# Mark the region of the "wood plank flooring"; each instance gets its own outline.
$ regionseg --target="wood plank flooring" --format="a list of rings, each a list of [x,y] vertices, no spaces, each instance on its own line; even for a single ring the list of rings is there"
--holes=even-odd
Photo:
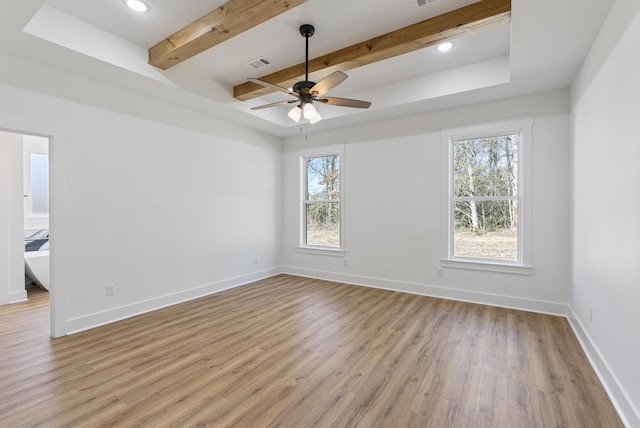
[[[592,427],[615,428],[623,425],[564,318],[419,296],[284,275],[279,276],[63,338],[49,339],[48,293],[31,291],[29,302],[0,307],[0,427],[454,427]]]

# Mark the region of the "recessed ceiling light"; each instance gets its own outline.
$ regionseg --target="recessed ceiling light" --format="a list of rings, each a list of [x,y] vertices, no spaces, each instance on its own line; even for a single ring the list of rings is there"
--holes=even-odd
[[[143,13],[148,12],[150,8],[149,7],[146,3],[140,0],[125,0],[124,2],[128,8],[136,12]]]
[[[436,50],[440,52],[446,52],[453,48],[454,44],[453,42],[444,42],[442,43],[441,43],[436,46]]]

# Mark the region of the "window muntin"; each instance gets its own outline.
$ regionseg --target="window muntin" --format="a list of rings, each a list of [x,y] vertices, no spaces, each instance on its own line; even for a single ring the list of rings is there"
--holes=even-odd
[[[307,247],[338,249],[342,248],[342,236],[341,225],[342,221],[341,162],[341,155],[337,153],[332,153],[316,156],[303,157],[303,175],[304,179],[303,190],[302,246]]]

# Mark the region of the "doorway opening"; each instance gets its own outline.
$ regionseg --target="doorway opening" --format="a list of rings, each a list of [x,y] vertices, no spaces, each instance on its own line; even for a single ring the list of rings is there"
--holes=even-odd
[[[0,269],[0,305],[10,304],[27,300],[29,287],[38,287],[38,291],[48,293],[49,297],[50,328],[52,337],[63,336],[65,332],[56,331],[52,270],[50,252],[51,223],[50,219],[51,195],[51,170],[52,160],[50,155],[53,138],[52,134],[42,132],[37,122],[33,127],[16,127],[12,125],[16,117],[0,115],[0,181],[7,185],[0,187]]]
[[[49,200],[49,157],[48,153],[49,143],[49,138],[30,135],[22,135],[23,157],[23,197],[25,264],[25,287],[29,288],[38,287],[47,292],[50,288],[50,265]]]

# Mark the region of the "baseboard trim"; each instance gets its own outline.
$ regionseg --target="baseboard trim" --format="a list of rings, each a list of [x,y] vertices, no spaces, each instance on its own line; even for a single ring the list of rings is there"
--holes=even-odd
[[[608,364],[582,324],[571,306],[568,306],[569,313],[567,318],[580,344],[618,413],[626,427],[640,427],[640,412],[635,406],[622,386],[617,377]]]
[[[21,291],[17,291],[9,292],[8,297],[8,303],[11,304],[16,303],[23,302],[28,300],[26,290],[19,290]]]
[[[66,334],[72,334],[91,329],[103,325],[139,315],[166,307],[192,300],[257,281],[271,277],[281,273],[280,267],[276,267],[236,277],[178,292],[126,305],[100,312],[76,318],[70,319],[66,321]]]
[[[352,275],[287,266],[282,266],[282,273],[355,285],[426,296],[446,299],[528,311],[566,317],[568,313],[568,306],[562,303],[483,293],[466,290],[442,287],[424,284],[407,282],[385,279]]]

